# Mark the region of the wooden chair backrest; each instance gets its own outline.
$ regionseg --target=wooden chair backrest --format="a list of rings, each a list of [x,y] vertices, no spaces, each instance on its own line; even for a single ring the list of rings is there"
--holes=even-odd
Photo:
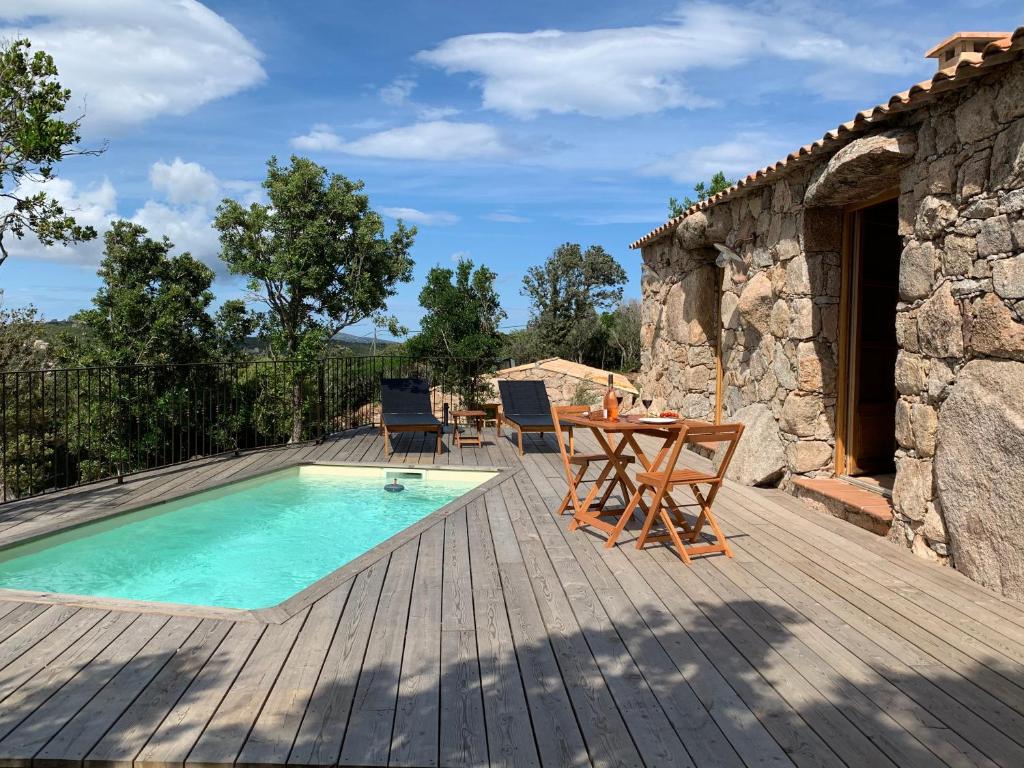
[[[721,481],[724,477],[744,429],[744,425],[740,423],[733,424],[703,425],[689,426],[684,433],[683,442],[697,445],[718,450],[722,444],[726,444],[724,455],[716,470],[715,481]]]
[[[554,431],[555,437],[558,444],[564,467],[567,476],[571,482],[573,474],[569,462],[569,454],[563,431],[559,426],[562,417],[570,415],[577,415],[591,411],[591,406],[579,405],[570,405],[560,406],[552,405],[550,410],[552,421],[556,428]]]

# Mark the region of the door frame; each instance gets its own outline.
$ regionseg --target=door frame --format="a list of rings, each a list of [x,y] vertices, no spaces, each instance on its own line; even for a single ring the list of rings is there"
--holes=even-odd
[[[856,293],[860,263],[860,242],[862,213],[864,209],[898,198],[900,192],[897,186],[865,200],[849,204],[843,208],[841,248],[841,277],[838,338],[839,352],[836,383],[837,400],[836,405],[834,466],[836,476],[847,475],[853,467],[854,461],[851,455],[851,447],[856,396],[856,378],[850,374],[856,369],[856,351],[853,347],[853,341],[856,337],[854,325],[857,319],[855,312],[857,298]]]

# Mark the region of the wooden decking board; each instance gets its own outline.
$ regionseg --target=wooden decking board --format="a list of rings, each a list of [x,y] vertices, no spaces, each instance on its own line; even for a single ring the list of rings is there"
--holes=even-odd
[[[542,512],[535,516],[538,527],[546,528],[548,536],[560,536],[579,561],[581,571],[590,581],[590,593],[596,596],[611,619],[623,644],[631,655],[693,761],[698,765],[742,766],[737,754],[687,682],[680,683],[677,678],[679,671],[606,564],[596,553],[587,538],[566,533],[564,525]],[[548,477],[535,481],[535,487],[547,507],[556,508],[560,500],[559,495],[548,482]],[[676,757],[680,765],[686,764],[681,754]],[[584,604],[581,599],[573,604]]]
[[[139,617],[96,655],[88,664],[78,669],[76,674],[27,716],[0,741],[0,764],[7,766],[28,766],[38,752],[101,691],[160,630],[169,620],[167,616],[144,615]]]
[[[445,525],[442,521],[427,529],[420,537],[419,550],[411,598],[395,721],[389,755],[389,766],[437,766],[439,753],[440,693],[442,592],[442,569]]]
[[[33,646],[55,631],[65,622],[77,613],[78,609],[72,606],[62,606],[54,605],[38,614],[16,631],[0,643],[0,671]]]
[[[1015,629],[1024,628],[1024,608],[1018,603],[985,589],[979,589],[978,585],[954,570],[947,568],[934,568],[933,564],[918,558],[909,557],[907,552],[872,534],[862,531],[849,533],[858,551],[868,553],[902,571],[913,583],[930,585],[939,599],[956,606],[960,597],[987,612],[986,620],[999,619],[1014,624]],[[780,507],[795,516],[813,523],[842,539],[844,532],[841,526],[843,522],[830,516],[819,515],[788,494],[781,491],[764,491],[764,500],[773,508]],[[994,622],[993,627],[998,629],[1002,624]]]
[[[40,669],[44,667],[70,645],[87,632],[105,616],[105,612],[83,609],[76,612],[54,629],[50,629],[30,648],[8,662],[0,672],[0,702]]]
[[[836,557],[837,552],[822,549],[821,540],[829,538],[829,534],[813,528],[810,523],[799,521],[792,524],[788,529],[808,545],[821,553],[821,563],[834,566],[829,569],[867,595],[883,601],[917,626],[934,634],[938,627],[953,628],[946,633],[947,642],[955,647],[956,651],[988,665],[1013,667],[1023,660],[1024,647],[1006,637],[968,620],[960,613],[932,599],[924,592],[903,581],[894,582],[893,577],[883,582],[875,575],[874,560],[865,558],[854,551],[843,557]],[[849,567],[851,563],[864,563],[865,568],[856,571]],[[1024,692],[1018,684],[1013,694],[1019,698]],[[1013,691],[1005,686],[1002,690]]]
[[[118,612],[108,614],[58,656],[40,668],[18,688],[4,698],[0,707],[0,739],[6,736],[25,719],[52,697],[60,692],[63,686],[119,636],[137,618],[131,614]]]
[[[349,717],[339,763],[343,765],[376,766],[387,765],[395,716],[408,615],[418,550],[418,540],[411,540],[391,554]]]
[[[231,623],[207,619],[201,622],[185,642],[181,644],[159,672],[90,751],[86,758],[90,764],[124,768],[132,765],[134,759],[215,651],[231,627]]]
[[[474,602],[469,557],[468,525],[464,509],[445,519],[442,588],[440,761],[442,765],[464,764],[471,765],[486,765],[488,754],[488,736],[484,713],[480,666],[475,629]]]
[[[4,643],[19,632],[24,627],[31,624],[35,619],[47,610],[47,606],[33,603],[22,603],[5,616],[0,626],[0,643]]]
[[[522,582],[532,590],[541,614],[541,619],[553,649],[592,762],[596,765],[643,765],[643,762],[616,704],[602,677],[597,661],[590,651],[538,534],[526,520],[528,516],[523,500],[511,483],[504,483],[501,488],[515,538],[519,541],[523,559]]]
[[[945,667],[949,672],[934,678],[940,687],[947,689],[958,700],[969,704],[971,711],[987,720],[1010,737],[1019,740],[1024,737],[1024,724],[1019,713],[1008,706],[1000,695],[1005,679],[998,676],[996,690],[991,690],[985,685],[979,685],[979,677],[990,681],[995,674],[985,666],[965,662],[964,656],[953,651],[947,653],[948,644],[918,627],[890,608],[885,602],[851,589],[848,584],[823,565],[820,559],[811,560],[798,552],[780,550],[784,560],[794,565],[799,572],[828,588],[858,611],[848,614],[848,620],[856,627],[866,626],[870,629],[879,624],[890,632],[885,646],[888,652],[911,667],[938,669]],[[736,519],[743,519],[743,513],[736,511]]]
[[[885,678],[879,678],[868,665],[818,627],[808,621],[792,621],[793,611],[799,610],[799,606],[792,606],[740,565],[717,565],[724,575],[765,608],[791,631],[876,703],[881,711],[895,720],[947,765],[957,765],[966,761],[972,765],[992,764],[981,753],[974,749],[963,739],[947,728],[926,710],[921,710],[911,698]]]
[[[255,647],[265,628],[261,624],[237,623],[232,626],[224,639],[151,735],[134,760],[136,768],[169,768],[183,765],[189,753]]]
[[[362,666],[388,566],[388,558],[384,558],[360,574],[352,584],[344,612],[326,657],[321,674],[310,695],[305,714],[288,759],[289,765],[308,766],[334,765],[338,761]]]
[[[540,764],[508,616],[494,552],[484,499],[480,498],[470,503],[467,509],[470,559],[473,587],[473,597],[481,680],[486,718],[488,750],[492,764],[532,768]]]
[[[483,497],[493,545],[496,565],[526,698],[531,715],[531,724],[540,757],[543,765],[576,766],[589,764],[585,742],[577,721],[536,601],[514,534],[502,494],[497,489]]]
[[[305,711],[307,692],[314,688],[341,617],[352,584],[346,583],[313,604],[288,657],[236,761],[237,766],[258,765],[278,765],[286,763]]]
[[[598,559],[595,549],[602,542],[590,536],[569,536],[568,541],[583,547],[579,552],[588,573],[593,574],[605,566],[616,581],[604,580],[597,589],[600,596],[617,604],[614,614],[626,617],[626,629],[619,631],[624,640],[633,635],[629,628],[629,621],[635,626],[643,624],[657,642],[657,647],[638,648],[633,657],[657,661],[658,665],[645,675],[672,714],[673,723],[698,765],[743,765],[743,754],[747,762],[762,765],[793,765],[781,749],[661,603],[639,573],[625,562],[616,550]],[[541,491],[552,509],[559,503],[560,490],[551,485],[550,481]],[[687,685],[678,684],[679,674]],[[732,733],[732,741],[726,739],[725,733]]]
[[[529,440],[522,458],[514,443],[487,430],[483,446],[455,449],[447,428],[444,453],[434,455],[432,438],[410,433],[397,436],[388,458],[377,430],[363,427],[314,443],[209,459],[0,508],[0,542],[244,478],[302,461],[504,466],[523,469],[346,580],[325,587],[312,606],[267,612],[267,623],[91,608],[8,599],[0,600],[0,765],[164,768],[193,766],[330,765],[631,765],[762,766],[879,765],[1024,766],[1024,607],[787,496],[727,484],[715,503],[721,523],[732,539],[736,558],[700,558],[688,569],[665,547],[634,548],[635,522],[612,551],[593,532],[567,532],[567,519],[552,516],[565,484],[552,436]],[[592,437],[580,431],[578,450],[593,450]]]
[[[864,563],[864,568],[858,573],[884,588],[938,620],[956,627],[988,648],[1018,664],[1024,663],[1024,628],[975,605],[971,600],[944,601],[935,595],[947,595],[946,591],[919,587],[918,571],[909,572],[905,562],[895,563],[876,555],[855,550],[849,553],[847,563]],[[806,529],[801,526],[797,534],[804,541],[820,550],[823,540],[836,546],[838,534],[831,531],[823,532],[816,530],[813,538],[803,534]],[[827,550],[822,554],[829,556]]]
[[[185,764],[198,766],[233,764],[249,735],[252,725],[256,720],[285,660],[290,652],[301,627],[301,623],[268,626],[203,731],[188,755]]]
[[[149,641],[109,681],[101,690],[66,723],[34,757],[32,765],[53,767],[80,763],[142,691],[159,673],[197,628],[199,620],[189,617],[171,617]]]
[[[838,627],[833,634],[868,663],[881,675],[895,684],[929,711],[942,718],[946,725],[962,734],[976,746],[984,745],[983,752],[1014,762],[1020,760],[1019,746],[977,714],[976,706],[987,712],[992,702],[977,699],[978,692],[974,684],[951,682],[957,675],[950,670],[944,670],[926,657],[915,663],[899,659],[900,654],[916,652],[906,640],[842,598],[842,592],[834,592],[812,579],[799,579],[802,574],[776,555],[779,549],[766,546],[752,538],[736,539],[740,548],[754,548],[764,562],[772,563],[782,578],[775,588],[785,590],[787,586],[799,583],[799,589],[811,596],[810,606],[824,605],[836,615],[835,623],[828,614],[812,613],[810,619],[823,628]],[[860,642],[861,633],[870,640]],[[972,707],[964,706],[963,699],[970,703]],[[758,563],[757,569],[767,568]]]

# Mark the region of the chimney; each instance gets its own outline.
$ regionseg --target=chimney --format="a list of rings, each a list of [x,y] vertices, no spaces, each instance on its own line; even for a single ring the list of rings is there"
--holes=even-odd
[[[954,70],[961,61],[976,62],[981,60],[981,54],[987,45],[994,41],[1009,37],[1011,33],[1007,32],[958,32],[944,40],[925,53],[926,58],[933,58],[937,59],[939,71]]]

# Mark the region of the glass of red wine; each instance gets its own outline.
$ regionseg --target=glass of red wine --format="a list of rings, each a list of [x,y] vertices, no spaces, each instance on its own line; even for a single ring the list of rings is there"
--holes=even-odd
[[[641,398],[641,401],[644,407],[646,413],[649,415],[651,406],[653,403],[653,399],[649,394],[644,393]]]

